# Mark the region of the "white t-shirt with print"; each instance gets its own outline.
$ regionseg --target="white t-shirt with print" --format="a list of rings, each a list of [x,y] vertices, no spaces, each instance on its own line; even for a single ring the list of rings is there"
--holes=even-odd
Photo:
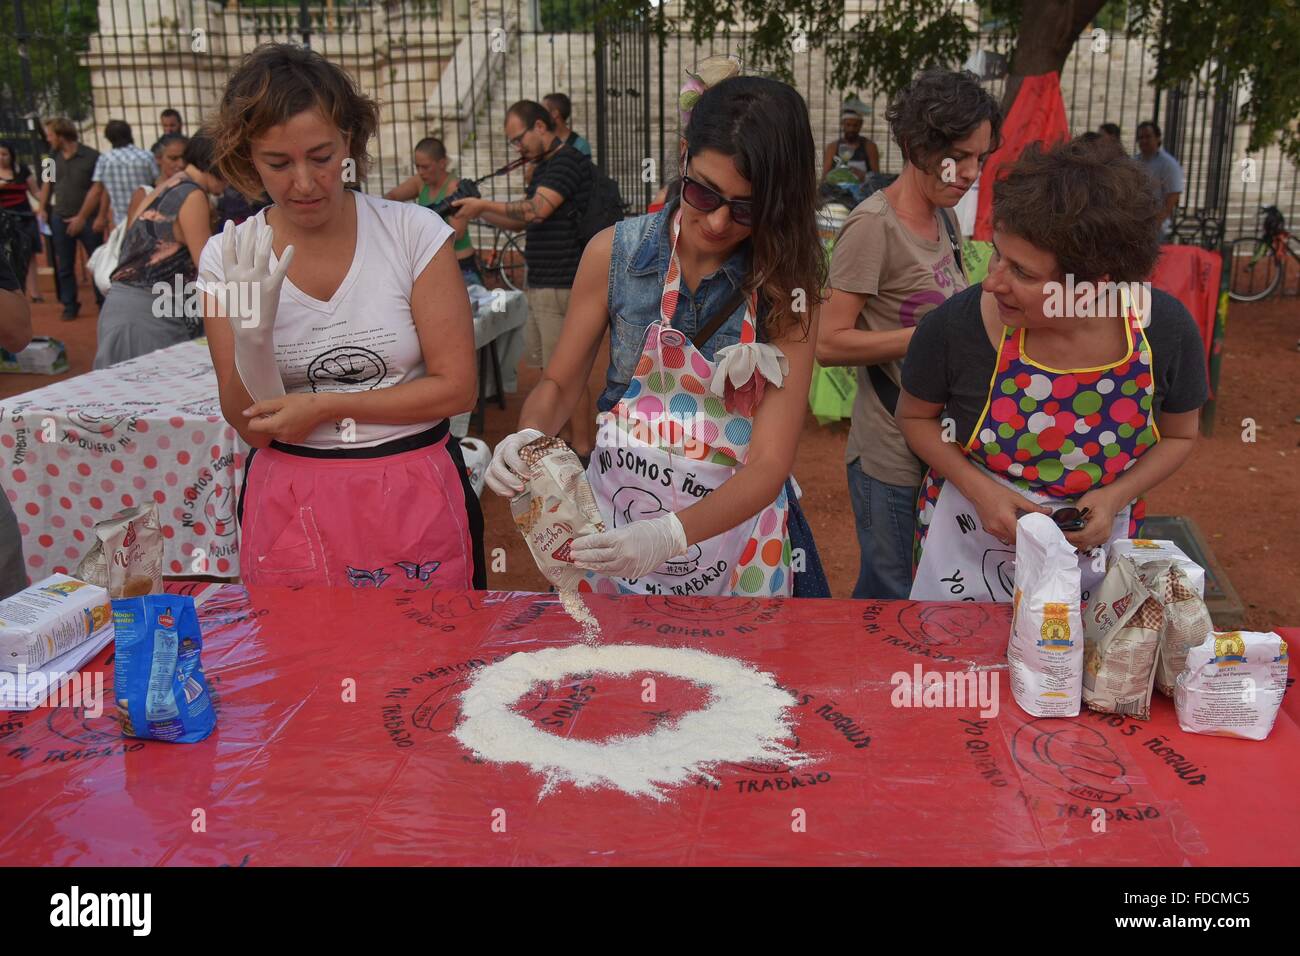
[[[281,289],[274,329],[275,355],[286,393],[355,392],[394,386],[425,376],[426,369],[410,307],[414,282],[454,231],[437,214],[416,204],[399,203],[351,191],[356,200],[357,236],[352,266],[328,303],[305,294],[286,277]],[[316,448],[364,447],[415,434],[434,426],[438,419],[403,425],[355,422],[355,441],[344,441],[341,422],[322,422],[301,445]],[[208,283],[225,281],[219,233],[206,242],[199,264],[198,289],[208,291]],[[236,227],[237,231],[252,228],[252,218]],[[265,209],[255,217],[265,223]],[[272,251],[271,268],[279,261]]]

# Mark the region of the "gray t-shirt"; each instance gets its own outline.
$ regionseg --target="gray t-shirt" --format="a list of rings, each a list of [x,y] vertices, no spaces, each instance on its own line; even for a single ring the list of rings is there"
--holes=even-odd
[[[928,240],[917,237],[899,221],[883,192],[876,192],[855,208],[846,221],[833,247],[829,284],[833,288],[868,296],[857,321],[857,328],[875,331],[895,331],[916,326],[931,311],[967,285],[965,276],[957,266],[951,243],[943,224],[937,224],[940,239]],[[909,449],[890,409],[881,404],[866,368],[857,368],[858,387],[845,454],[847,465],[857,460],[863,472],[884,483],[906,487],[919,487],[925,466]],[[892,361],[879,366],[896,386],[901,382],[901,361]]]
[[[1182,194],[1185,189],[1185,178],[1182,168],[1174,157],[1162,148],[1159,148],[1155,154],[1149,159],[1138,153],[1134,157],[1145,166],[1155,185],[1155,191],[1158,201],[1163,205],[1166,196],[1175,193]],[[1162,224],[1162,234],[1168,232],[1172,220],[1166,219]]]

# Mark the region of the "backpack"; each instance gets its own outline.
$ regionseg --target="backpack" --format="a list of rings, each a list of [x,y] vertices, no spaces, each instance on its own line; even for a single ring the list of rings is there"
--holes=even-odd
[[[625,219],[625,206],[617,183],[592,162],[591,164],[592,179],[586,203],[577,219],[578,240],[583,249],[597,233]]]

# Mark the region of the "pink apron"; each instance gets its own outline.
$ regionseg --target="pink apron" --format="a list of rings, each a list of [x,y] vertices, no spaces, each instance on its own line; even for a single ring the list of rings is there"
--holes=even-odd
[[[470,589],[473,566],[470,533],[461,481],[448,450],[446,433],[432,444],[375,458],[310,458],[269,446],[254,453],[247,476],[240,548],[241,579],[247,584],[457,590]]]
[[[610,529],[684,509],[723,485],[748,460],[753,416],[729,412],[722,396],[712,390],[722,378],[714,374],[727,360],[721,353],[740,348],[772,348],[757,343],[754,297],[746,305],[739,345],[720,350],[714,363],[707,361],[682,332],[670,327],[680,288],[680,268],[675,252],[681,213],[673,222],[673,246],[661,304],[661,321],[648,327],[644,346],[631,382],[617,406],[598,417],[598,435],[587,474],[601,512]],[[784,486],[776,499],[754,517],[729,530],[695,545],[639,580],[612,578],[586,571],[579,590],[610,594],[790,596],[792,589],[787,493]]]

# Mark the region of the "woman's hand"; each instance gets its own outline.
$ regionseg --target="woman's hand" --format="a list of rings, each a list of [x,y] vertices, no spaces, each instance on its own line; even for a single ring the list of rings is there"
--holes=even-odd
[[[619,577],[635,580],[657,569],[669,559],[686,552],[688,545],[683,527],[675,514],[670,513],[661,517],[634,522],[611,531],[585,535],[574,540],[569,550],[575,566],[611,577]]]
[[[1051,515],[1051,509],[1037,504],[1018,492],[989,479],[988,486],[973,501],[983,528],[1005,545],[1013,545],[1016,539],[1017,521],[1023,513],[1038,512]]]
[[[305,440],[320,422],[330,417],[325,410],[320,394],[294,394],[257,402],[242,413],[250,419],[247,427],[252,432],[268,435],[275,440],[288,444],[298,444]]]
[[[1066,533],[1066,539],[1080,551],[1086,553],[1103,546],[1108,542],[1116,516],[1126,503],[1116,496],[1109,487],[1101,487],[1088,492],[1077,501],[1077,507],[1090,509],[1084,528],[1078,531]]]

